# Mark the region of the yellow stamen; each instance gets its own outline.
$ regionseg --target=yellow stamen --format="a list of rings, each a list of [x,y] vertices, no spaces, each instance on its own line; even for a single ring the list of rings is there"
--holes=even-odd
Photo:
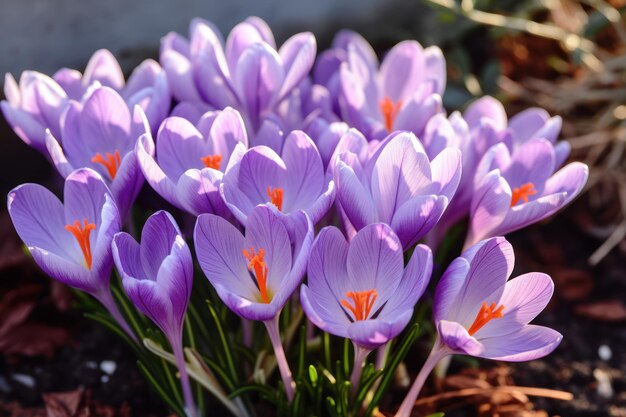
[[[468,331],[469,335],[473,335],[485,325],[493,319],[502,318],[503,316],[502,312],[505,307],[501,304],[496,310],[496,303],[492,303],[489,307],[485,301],[483,303],[473,323]]]
[[[264,260],[265,251],[261,247],[255,255],[255,249],[251,246],[249,250],[245,249],[243,251],[243,255],[249,262],[248,266],[249,270],[254,272],[260,293],[261,299],[264,303],[269,304],[271,300],[268,293],[267,287],[268,267]]]
[[[353,304],[352,306],[348,300],[341,300],[341,305],[350,311],[351,311],[356,321],[366,320],[369,316],[372,308],[377,298],[377,291],[373,289],[371,290],[356,292],[346,292],[346,297],[352,299]]]
[[[76,220],[73,225],[66,225],[65,228],[67,230],[74,236],[77,241],[82,252],[88,269],[90,270],[92,265],[92,257],[90,243],[90,234],[93,229],[94,231],[96,227],[94,223],[89,223],[87,219],[84,219],[84,227],[79,220]]]
[[[105,157],[102,156],[102,154],[98,153],[91,159],[92,162],[101,164],[105,167],[108,173],[112,180],[114,180],[120,165],[121,165],[121,157],[119,151],[116,150],[113,154],[109,153],[105,153]]]
[[[519,187],[512,190],[511,207],[515,206],[521,199],[526,203],[530,202],[528,197],[538,194],[534,187],[533,183],[529,182],[524,184]]]

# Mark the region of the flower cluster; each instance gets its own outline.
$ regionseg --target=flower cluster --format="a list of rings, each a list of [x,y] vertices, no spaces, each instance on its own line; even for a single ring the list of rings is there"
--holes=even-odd
[[[530,360],[550,353],[559,343],[562,335],[551,329],[528,324],[548,303],[554,287],[546,274],[532,273],[507,281],[515,264],[512,247],[502,236],[553,215],[581,192],[588,176],[587,166],[576,162],[563,166],[570,150],[566,142],[557,142],[562,120],[534,107],[508,119],[502,105],[491,96],[476,100],[463,112],[446,113],[441,98],[447,81],[442,50],[408,40],[393,47],[380,62],[372,47],[355,32],[341,31],[330,49],[316,56],[316,41],[312,33],[298,33],[278,47],[269,26],[259,18],[250,18],[234,27],[225,40],[212,23],[198,18],[191,22],[188,37],[173,32],[162,38],[159,63],[149,59],[136,68],[126,82],[114,56],[104,49],[95,53],[84,72],[64,68],[51,77],[30,70],[17,81],[7,74],[2,111],[18,137],[47,157],[65,180],[63,202],[40,185],[24,184],[8,193],[8,208],[15,227],[36,262],[50,277],[96,297],[133,341],[140,336],[126,321],[112,296],[110,276],[115,265],[128,299],[157,326],[170,344],[180,373],[187,415],[198,416],[183,347],[185,318],[194,285],[194,258],[187,242],[192,239],[196,261],[222,303],[243,320],[243,343],[251,346],[250,320],[265,324],[289,402],[299,390],[281,339],[279,318],[283,309],[302,312],[321,332],[350,340],[355,349],[351,381],[353,394],[357,392],[368,353],[378,348],[384,369],[385,347],[415,319],[414,308],[433,281],[432,311],[437,337],[432,351],[396,416],[407,416],[428,374],[443,356],[458,354],[510,361]],[[195,228],[180,228],[171,213],[159,210],[146,220],[138,244],[132,228],[137,195],[145,182],[165,200],[182,225],[194,220]],[[463,251],[434,282],[432,253],[456,224],[468,225]],[[245,404],[225,401],[230,410],[246,416]],[[320,331],[308,328],[310,338]]]

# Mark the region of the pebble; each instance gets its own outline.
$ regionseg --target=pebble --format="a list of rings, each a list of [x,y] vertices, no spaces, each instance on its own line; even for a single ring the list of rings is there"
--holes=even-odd
[[[612,356],[612,352],[611,348],[607,345],[604,344],[599,346],[598,351],[598,355],[603,361],[607,361],[611,360]]]
[[[31,388],[35,387],[35,379],[31,376],[29,375],[16,373],[12,375],[12,379],[16,381],[29,388]]]
[[[614,391],[611,382],[611,378],[609,374],[605,371],[601,369],[597,368],[593,370],[593,375],[597,382],[598,383],[597,388],[597,394],[604,398],[610,398],[614,396]]]
[[[100,362],[100,369],[104,372],[109,375],[112,375],[115,371],[117,367],[116,363],[113,361],[107,360]]]

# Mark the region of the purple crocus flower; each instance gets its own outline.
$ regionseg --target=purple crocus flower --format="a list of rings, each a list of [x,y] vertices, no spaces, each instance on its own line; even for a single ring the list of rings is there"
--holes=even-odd
[[[385,140],[363,167],[356,155],[350,152],[339,155],[334,176],[337,187],[337,200],[347,223],[346,228],[358,231],[367,225],[378,222],[389,224],[399,238],[404,248],[408,248],[418,241],[437,223],[455,192],[461,173],[461,155],[458,149],[446,149],[430,162],[422,146],[413,133],[406,132],[397,132]]]
[[[355,365],[352,378],[353,388],[357,387],[363,362],[370,351],[385,344],[396,336],[406,327],[412,316],[414,306],[426,288],[432,271],[432,255],[428,246],[418,245],[405,269],[403,258],[403,249],[399,239],[387,224],[378,223],[366,226],[348,243],[338,228],[331,226],[322,229],[314,243],[308,265],[308,285],[302,285],[300,295],[303,309],[309,319],[323,331],[352,340],[355,346]]]
[[[312,140],[303,131],[293,131],[285,138],[281,157],[268,146],[258,146],[245,151],[242,145],[238,145],[232,155],[224,176],[220,191],[225,202],[233,214],[241,224],[246,225],[248,216],[256,205],[271,203],[283,214],[289,215],[299,210],[305,210],[315,225],[323,217],[333,204],[335,193],[334,181],[325,180],[323,164],[319,153]]]
[[[555,148],[547,139],[531,139],[518,146],[512,153],[503,143],[493,146],[482,159],[475,175],[474,192],[470,209],[470,225],[465,245],[466,248],[485,238],[509,233],[546,218],[559,210],[574,199],[582,190],[588,178],[588,167],[584,164],[575,161],[557,171]]]
[[[323,162],[324,168],[328,167],[331,157],[335,150],[340,139],[349,129],[349,125],[343,122],[329,122],[321,117],[315,117],[306,125],[304,130],[311,138],[317,147]]]
[[[365,63],[368,69],[375,69],[378,65],[378,59],[374,50],[368,42],[359,34],[350,30],[343,30],[338,32],[334,37],[331,48],[320,53],[314,67],[312,76],[315,83],[326,86],[336,101],[340,90],[339,70],[342,63],[349,61],[349,49],[351,54],[358,54],[360,61]],[[340,113],[339,107],[337,102],[335,102],[335,108],[338,114]]]
[[[222,181],[224,171],[237,144],[246,149],[248,145],[247,133],[242,119],[239,113],[231,108],[227,108],[222,111],[206,113],[195,126],[185,119],[178,117],[167,118],[158,131],[156,143],[156,158],[154,155],[155,145],[150,134],[142,136],[136,146],[136,152],[140,167],[148,183],[168,202],[196,216],[202,213],[211,213],[226,217],[230,217],[230,212],[220,196],[219,187]]]
[[[64,203],[43,186],[36,184],[24,184],[17,187],[8,194],[8,210],[17,233],[24,242],[39,267],[52,278],[71,287],[90,294],[100,301],[109,311],[131,338],[135,337],[120,313],[111,293],[109,284],[113,263],[111,251],[111,244],[114,234],[120,230],[121,224],[119,213],[109,190],[100,175],[91,169],[79,169],[67,176],[64,189]]]
[[[134,69],[126,83],[123,73],[119,64],[111,52],[103,48],[95,52],[90,59],[83,75],[78,70],[64,68],[56,72],[53,76],[54,80],[64,89],[70,99],[81,101],[93,86],[105,86],[116,90],[124,99],[129,109],[133,109],[135,105],[139,105],[146,115],[151,127],[152,131],[156,131],[161,122],[168,114],[171,101],[166,73],[157,62],[151,59],[147,59]]]
[[[397,413],[395,417],[408,417],[425,379],[440,359],[453,354],[469,355],[490,359],[515,362],[533,360],[549,354],[559,345],[563,335],[547,327],[528,324],[545,308],[552,295],[554,286],[550,276],[540,273],[529,273],[507,281],[513,270],[514,258],[512,246],[502,237],[495,237],[481,242],[467,250],[463,255],[452,262],[437,285],[434,301],[434,316],[438,337],[428,358]]]
[[[190,40],[175,33],[166,34],[161,43],[161,62],[167,73],[173,94],[178,101],[205,102],[217,108],[231,106],[239,110],[253,131],[257,130],[266,116],[273,112],[277,105],[292,92],[310,71],[316,55],[316,41],[311,33],[299,33],[288,39],[277,51],[273,34],[267,24],[260,18],[250,17],[233,28],[225,42],[214,24],[200,19],[195,19],[190,23]]]
[[[444,149],[455,148],[461,150],[462,160],[462,172],[456,192],[446,211],[433,231],[429,235],[429,243],[435,248],[442,235],[446,233],[455,223],[468,214],[468,209],[472,196],[474,175],[478,162],[477,157],[482,156],[487,149],[482,149],[485,141],[489,141],[495,135],[481,134],[471,137],[468,125],[459,112],[453,112],[448,118],[443,114],[437,114],[429,120],[420,139],[428,156],[431,160],[438,156]],[[484,129],[489,131],[490,125],[486,124]]]
[[[109,185],[121,215],[125,218],[144,181],[137,160],[133,150],[138,137],[150,130],[144,114],[140,107],[136,106],[131,114],[120,95],[108,87],[99,87],[94,90],[83,103],[72,101],[66,112],[61,133],[62,143],[49,131],[47,139],[47,145],[50,156],[61,176],[66,177],[76,168],[89,167],[99,172]]]
[[[431,237],[430,242],[434,244],[458,221],[469,214],[472,200],[475,195],[475,183],[479,163],[491,147],[500,143],[507,147],[511,153],[515,153],[528,142],[538,139],[544,139],[554,147],[554,168],[560,167],[569,154],[570,146],[566,141],[556,142],[561,125],[560,117],[550,117],[545,110],[537,108],[527,109],[508,120],[502,104],[492,97],[486,96],[473,102],[462,115],[455,111],[447,119],[442,115],[435,115],[428,123],[421,139],[430,158],[434,157],[445,147],[456,147],[461,150],[463,158],[462,164],[463,170],[457,193]]]
[[[112,247],[115,264],[122,278],[122,283],[129,298],[138,309],[155,323],[165,335],[172,348],[180,374],[186,408],[190,416],[197,416],[185,363],[183,344],[183,324],[193,285],[193,260],[189,249],[175,221],[170,214],[164,211],[159,211],[148,218],[142,230],[141,243],[137,243],[132,236],[124,232],[118,233],[114,236]]]
[[[455,115],[455,120],[451,117],[450,121],[458,132],[461,138],[461,148],[464,154],[468,154],[469,173],[473,174],[476,168],[487,151],[496,144],[504,143],[512,153],[529,141],[536,139],[545,139],[554,146],[555,166],[559,167],[565,162],[570,151],[570,144],[566,141],[556,142],[563,122],[559,116],[550,117],[545,110],[538,108],[529,108],[519,113],[508,120],[502,103],[490,96],[485,96],[471,103],[463,114],[469,133],[469,137],[465,132],[466,128],[458,121],[458,114]],[[467,179],[466,184],[473,184],[473,177]],[[461,201],[466,207],[470,199]],[[470,191],[472,186],[467,187]]]
[[[370,139],[379,139],[396,130],[408,130],[420,136],[427,121],[442,110],[441,95],[445,87],[445,63],[441,50],[435,46],[424,50],[417,41],[404,41],[393,47],[379,66],[375,55],[367,43],[359,36],[350,32],[341,32],[335,42],[336,47],[321,58],[316,68],[315,81],[326,84],[330,92],[336,92],[339,111],[345,121],[362,132]]]
[[[566,159],[570,151],[569,142],[563,141],[556,143],[562,124],[562,119],[558,116],[551,117],[543,108],[529,108],[519,113],[508,120],[502,103],[490,96],[485,96],[472,103],[466,110],[463,115],[472,131],[478,129],[479,131],[474,133],[475,138],[482,140],[479,136],[481,125],[490,124],[493,130],[492,135],[498,137],[497,141],[506,143],[512,151],[530,140],[543,138],[555,145],[556,165],[560,166]],[[483,152],[495,143],[487,141],[483,147]]]
[[[50,77],[35,71],[24,71],[21,76],[18,84],[11,74],[5,74],[4,92],[6,99],[0,102],[0,107],[7,121],[17,135],[28,145],[46,155],[45,134],[46,129],[50,129],[57,136],[61,130],[61,117],[69,103],[67,95],[63,89]]]
[[[300,283],[305,272],[309,254],[313,239],[313,223],[303,211],[296,212],[289,223],[277,213],[275,208],[266,206],[256,206],[249,215],[244,237],[231,223],[220,217],[210,214],[199,215],[194,232],[194,239],[197,256],[200,266],[224,303],[233,311],[244,319],[260,321],[264,322],[274,348],[279,368],[289,400],[293,399],[294,383],[280,340],[278,324],[279,313]]]
[[[316,119],[309,127],[310,136],[314,141],[319,152],[326,172],[332,177],[338,156],[342,153],[348,151],[357,155],[361,164],[365,164],[371,155],[371,150],[379,141],[374,141],[368,142],[362,133],[343,122],[335,122],[329,123],[320,119]]]

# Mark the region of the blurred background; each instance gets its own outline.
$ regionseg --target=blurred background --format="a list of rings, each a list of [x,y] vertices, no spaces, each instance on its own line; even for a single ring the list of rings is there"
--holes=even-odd
[[[23,70],[32,69],[50,74],[62,67],[82,69],[93,52],[106,47],[117,57],[126,73],[145,58],[158,58],[159,39],[171,30],[187,35],[189,21],[197,16],[213,21],[224,33],[251,14],[268,21],[279,44],[293,33],[310,30],[318,37],[318,52],[328,47],[338,29],[349,28],[360,32],[381,54],[398,41],[415,38],[425,46],[436,44],[443,48],[448,64],[448,87],[444,100],[447,110],[461,109],[474,98],[488,93],[503,101],[509,115],[536,105],[564,118],[561,138],[571,141],[572,159],[586,162],[591,168],[589,184],[582,197],[555,218],[511,235],[521,272],[536,270],[549,273],[557,283],[554,300],[539,322],[554,327],[566,336],[560,348],[548,358],[519,366],[472,362],[459,364],[436,386],[437,392],[424,392],[423,412],[446,411],[448,416],[626,416],[626,156],[626,25],[624,19],[626,0],[384,0],[269,0],[245,1],[188,0],[180,2],[159,0],[111,1],[39,0],[0,0],[0,73],[10,72],[17,78]],[[166,415],[135,369],[132,355],[116,338],[72,308],[72,296],[64,287],[43,278],[25,254],[2,204],[0,224],[0,416],[43,416],[106,415]],[[60,179],[42,156],[25,146],[0,117],[0,189],[2,196],[19,183],[35,182],[59,189]],[[532,390],[523,387],[546,387],[555,391]],[[567,393],[573,393],[574,399],[566,402]]]

